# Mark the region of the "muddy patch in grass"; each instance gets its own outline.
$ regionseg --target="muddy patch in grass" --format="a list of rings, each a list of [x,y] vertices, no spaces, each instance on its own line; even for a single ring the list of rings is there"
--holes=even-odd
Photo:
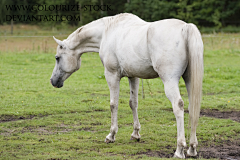
[[[200,116],[210,117],[224,119],[230,119],[234,121],[240,122],[240,111],[232,110],[234,111],[220,111],[216,109],[202,109],[200,113]],[[188,114],[189,112],[188,110],[184,110],[184,112]],[[171,111],[173,110],[167,109],[165,110],[167,111]]]
[[[203,109],[205,110],[201,110],[200,115],[202,116],[211,117],[225,119],[230,119],[235,121],[240,122],[240,111],[221,111],[214,109],[213,110],[207,109]]]
[[[28,119],[32,119],[37,116],[34,115],[30,115],[25,117],[23,116],[6,115],[2,115],[4,116],[0,116],[0,123],[13,121],[24,120]]]
[[[223,141],[220,145],[211,144],[210,147],[208,144],[208,147],[200,147],[198,150],[198,156],[199,158],[203,158],[207,159],[214,158],[220,159],[239,160],[240,158],[240,139],[238,140],[234,140],[233,142],[228,140],[227,141]],[[201,145],[204,146],[204,144]]]
[[[145,152],[140,152],[134,155],[135,157],[137,154],[137,159],[141,159],[143,155],[147,155],[148,157],[152,157],[167,158],[172,158],[174,154],[172,154],[176,151],[171,147],[170,146],[165,148],[168,148],[166,149],[172,150],[172,153],[169,153],[165,151],[160,151],[162,150],[158,151],[153,151],[149,150]]]
[[[216,158],[216,159],[235,160],[239,160],[240,158],[240,140],[236,140],[233,142],[229,141],[225,141],[221,142],[221,145],[217,145],[213,144],[209,145],[210,144],[204,144],[204,143],[199,146],[197,150],[198,153],[197,157],[188,157],[186,156],[186,158],[195,158],[200,159],[198,158],[211,159]],[[175,148],[169,146],[167,152],[165,151],[151,151],[151,150],[144,152],[140,152],[134,155],[135,157],[136,155],[138,159],[141,159],[143,155],[147,155],[149,157],[169,158],[172,158],[174,154],[175,150]],[[184,150],[185,154],[186,155],[187,150],[188,148]],[[171,153],[168,152],[171,151]]]

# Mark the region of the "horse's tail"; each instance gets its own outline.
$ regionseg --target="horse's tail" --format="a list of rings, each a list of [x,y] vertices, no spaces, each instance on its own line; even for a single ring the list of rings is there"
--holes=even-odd
[[[195,25],[190,23],[191,24],[186,24],[185,29],[188,53],[188,59],[189,61],[188,66],[188,70],[190,81],[190,92],[187,94],[190,94],[189,103],[190,103],[189,110],[190,119],[191,125],[191,129],[196,131],[196,128],[198,123],[200,112],[201,101],[202,91],[202,85],[204,68],[203,63],[203,42],[201,36],[201,35],[198,29]]]

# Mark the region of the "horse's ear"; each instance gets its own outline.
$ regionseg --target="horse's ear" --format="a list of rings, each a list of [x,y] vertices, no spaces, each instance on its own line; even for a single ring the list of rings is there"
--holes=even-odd
[[[56,42],[61,48],[65,48],[65,45],[63,41],[56,39],[53,35],[53,38]]]

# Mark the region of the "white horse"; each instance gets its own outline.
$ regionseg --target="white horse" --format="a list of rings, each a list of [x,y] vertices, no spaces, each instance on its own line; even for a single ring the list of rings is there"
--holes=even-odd
[[[140,127],[137,110],[138,106],[138,96],[139,78],[148,79],[160,77],[164,84],[165,94],[172,104],[173,112],[176,118],[177,124],[177,148],[174,156],[180,158],[185,158],[184,151],[186,144],[184,129],[184,103],[180,94],[178,85],[181,75],[185,82],[188,93],[189,101],[189,110],[191,126],[190,146],[186,153],[190,156],[197,156],[196,148],[198,144],[196,133],[197,124],[199,119],[203,73],[203,44],[200,33],[196,26],[192,24],[188,24],[180,20],[174,19],[169,19],[153,22],[146,22],[132,14],[125,13],[114,16],[101,18],[79,28],[70,35],[65,40],[61,41],[53,37],[58,44],[56,57],[56,64],[50,80],[52,85],[59,88],[63,86],[63,82],[74,72],[80,68],[81,61],[80,56],[86,52],[98,52],[105,69],[105,75],[110,91],[111,124],[110,133],[106,136],[105,143],[114,142],[116,134],[118,130],[117,114],[118,110],[119,88],[119,84],[122,77],[128,77],[130,88],[130,98],[129,105],[132,110],[134,123],[133,127],[134,129],[130,139],[140,139],[139,131]]]

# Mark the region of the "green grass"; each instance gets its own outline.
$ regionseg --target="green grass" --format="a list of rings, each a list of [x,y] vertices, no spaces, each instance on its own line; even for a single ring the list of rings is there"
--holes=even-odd
[[[79,71],[75,73],[64,83],[64,87],[60,89],[53,88],[49,82],[50,77],[55,64],[54,54],[48,53],[33,53],[25,51],[0,53],[0,121],[0,159],[104,159],[135,159],[139,158],[148,159],[157,159],[157,157],[149,157],[143,152],[152,151],[159,151],[169,154],[173,154],[176,148],[176,122],[175,117],[171,110],[171,104],[164,94],[164,86],[160,79],[144,80],[145,99],[142,99],[142,91],[140,85],[139,94],[139,107],[138,112],[141,125],[141,142],[129,141],[133,128],[133,121],[131,109],[128,104],[129,98],[129,87],[127,78],[122,78],[120,88],[119,113],[119,130],[116,138],[116,142],[112,144],[105,144],[104,140],[109,131],[111,122],[110,121],[109,91],[107,83],[104,77],[104,69],[97,53],[90,53],[82,55],[82,65]],[[206,44],[204,58],[205,73],[204,77],[202,109],[215,109],[223,111],[240,110],[240,67],[239,63],[240,59],[240,52],[239,48],[230,48],[220,49],[216,46],[212,48]],[[229,119],[220,119],[205,117],[201,117],[197,132],[199,143],[199,147],[204,147],[203,144],[209,146],[212,144],[220,145],[225,140],[233,141],[240,138],[240,124]],[[188,104],[187,92],[182,78],[179,83],[181,94],[185,104],[184,108],[187,110]],[[188,114],[185,114],[185,125],[186,137],[189,136],[188,129]],[[11,120],[6,122],[3,120]]]

